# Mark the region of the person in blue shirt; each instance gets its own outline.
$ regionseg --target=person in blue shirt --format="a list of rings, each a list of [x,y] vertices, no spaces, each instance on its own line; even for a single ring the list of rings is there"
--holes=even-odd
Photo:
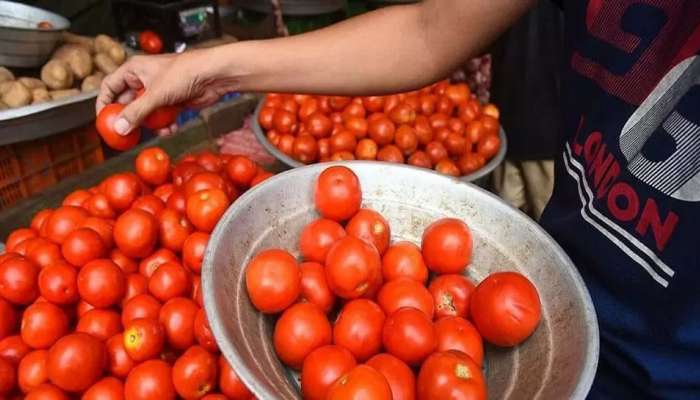
[[[700,0],[560,0],[566,23],[566,47],[562,85],[563,118],[553,195],[540,221],[566,251],[578,267],[593,298],[599,320],[601,352],[598,372],[589,396],[594,399],[700,399],[700,253],[697,229],[700,213]],[[187,102],[197,105],[209,104],[228,91],[269,91],[359,95],[389,93],[419,88],[446,76],[465,60],[479,53],[533,5],[536,0],[426,0],[419,4],[385,8],[312,33],[280,39],[242,42],[178,55],[135,57],[105,79],[97,103],[97,110],[131,90],[145,85],[147,94],[129,104],[115,123],[115,130],[127,132],[152,110],[160,105]]]

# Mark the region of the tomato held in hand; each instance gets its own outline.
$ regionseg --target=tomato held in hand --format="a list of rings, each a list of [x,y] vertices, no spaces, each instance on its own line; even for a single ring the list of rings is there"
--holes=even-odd
[[[328,313],[332,308],[335,303],[335,296],[327,284],[324,266],[315,262],[307,262],[300,265],[301,277],[301,298],[318,306],[324,313]]]
[[[525,276],[514,272],[499,272],[489,276],[480,283],[472,294],[470,308],[472,319],[482,336],[489,342],[498,346],[507,347],[518,345],[530,336],[536,329],[541,318],[541,305],[539,296],[535,287]]]
[[[440,318],[435,324],[435,329],[437,340],[437,352],[453,350],[459,351],[470,357],[477,365],[481,366],[483,362],[484,352],[482,339],[478,331],[470,322],[463,318],[454,316]]]
[[[318,348],[309,354],[304,360],[301,375],[301,389],[304,399],[309,400],[326,400],[327,392],[329,388],[336,380],[350,371],[356,366],[356,361],[352,354],[346,349],[340,346],[329,345]]]
[[[106,350],[104,344],[98,339],[83,333],[74,333],[60,339],[50,348],[47,362],[49,378],[53,384],[64,390],[71,392],[80,392],[85,390],[95,383],[101,375],[106,364]]]
[[[136,128],[124,135],[118,134],[114,128],[114,124],[118,117],[125,107],[125,105],[118,103],[113,103],[105,106],[99,113],[96,120],[96,126],[100,135],[108,146],[116,150],[125,151],[130,149],[138,144],[140,140],[141,134],[140,128]]]
[[[349,350],[355,357],[358,361],[363,362],[379,352],[382,345],[382,331],[385,321],[385,315],[380,306],[371,300],[363,299],[358,299],[349,302],[342,308],[335,323],[333,330],[333,343]]]
[[[174,400],[177,396],[173,382],[171,368],[165,361],[157,360],[150,360],[136,366],[129,374],[125,382],[124,389],[126,399],[135,400],[150,400],[154,399],[165,400]]]
[[[431,319],[423,312],[417,309],[409,307],[405,307],[398,310],[388,316],[385,322],[382,335],[385,349],[390,353],[408,364],[413,366],[418,365],[433,352],[436,346],[436,337],[433,325]]]
[[[471,259],[472,247],[472,238],[467,224],[458,219],[452,218],[444,218],[434,222],[425,229],[422,239],[422,253],[427,266],[430,270],[440,274],[459,273],[463,271],[468,265]]]
[[[46,302],[37,302],[28,307],[23,314],[21,326],[21,333],[22,339],[26,344],[35,349],[47,349],[68,332],[69,322],[68,318],[63,310],[54,304]]]
[[[452,399],[457,398],[462,399],[485,400],[487,396],[485,379],[479,366],[465,354],[457,351],[435,352],[421,366],[417,381],[417,391],[419,399]]]
[[[319,307],[312,303],[298,303],[286,309],[276,323],[273,336],[274,347],[279,358],[287,365],[299,371],[306,356],[319,347],[330,344],[332,340],[332,331],[331,326],[325,314]]]
[[[372,245],[376,248],[380,255],[384,254],[389,244],[391,234],[389,224],[383,216],[374,210],[363,208],[358,211],[349,221],[346,226],[347,235],[353,236],[366,242]]]
[[[434,313],[434,308],[433,297],[423,284],[408,278],[399,278],[389,282],[382,286],[377,296],[377,302],[382,308],[386,315],[390,315],[399,309],[405,307],[412,307],[423,312],[432,320]]]
[[[253,400],[253,395],[242,382],[236,373],[223,356],[219,356],[219,363],[220,376],[219,381],[219,388],[223,394],[231,400]]]
[[[83,395],[82,400],[119,400],[124,399],[124,389],[123,384],[119,379],[112,377],[107,377],[102,379],[89,388]]]
[[[268,249],[257,254],[247,265],[245,273],[246,285],[249,297],[254,306],[261,312],[270,314],[282,311],[291,305],[298,297],[301,291],[301,276],[299,267],[293,256],[284,250],[274,249]]]
[[[326,399],[352,400],[357,399],[388,400],[392,400],[392,393],[389,384],[384,376],[375,369],[367,365],[357,366],[337,380],[328,390]]]
[[[327,253],[331,246],[337,241],[346,236],[346,233],[343,227],[335,221],[329,219],[319,218],[305,226],[300,235],[299,249],[305,260],[321,263],[325,262]]]
[[[413,400],[416,398],[415,381],[415,375],[408,365],[399,359],[387,353],[382,353],[376,355],[367,361],[366,365],[373,367],[385,377],[391,388],[393,400]]]
[[[77,279],[78,292],[81,298],[93,306],[100,308],[107,308],[119,303],[122,299],[126,291],[126,279],[120,268],[109,259],[98,259],[87,264],[79,271]]]
[[[330,247],[326,259],[326,277],[330,288],[337,295],[345,299],[353,299],[363,296],[371,289],[372,283],[381,278],[381,262],[379,254],[374,246],[352,236],[345,236]]]
[[[154,32],[149,30],[144,30],[139,35],[139,47],[145,52],[149,54],[157,54],[161,53],[163,46],[162,40],[158,34]]]
[[[191,347],[180,356],[174,364],[172,370],[173,383],[179,396],[186,400],[195,400],[200,398],[213,390],[216,384],[217,376],[217,360],[215,356],[211,354],[202,347],[196,345]]]
[[[151,147],[140,152],[135,161],[135,168],[137,175],[147,183],[151,185],[160,185],[166,182],[170,173],[171,164],[169,155],[162,149],[158,147]]]
[[[475,287],[465,276],[457,274],[449,274],[445,275],[441,275],[432,280],[429,286],[429,290],[433,297],[436,308],[436,317],[453,316],[458,316],[464,318],[469,318],[469,301]]]

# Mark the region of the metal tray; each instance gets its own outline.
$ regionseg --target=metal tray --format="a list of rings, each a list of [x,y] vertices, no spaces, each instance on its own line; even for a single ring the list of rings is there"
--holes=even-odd
[[[588,292],[575,266],[554,240],[536,223],[495,196],[476,186],[424,169],[389,163],[354,161],[342,163],[358,175],[363,190],[363,205],[377,210],[389,221],[393,241],[406,240],[419,244],[425,226],[439,218],[448,216],[462,218],[470,226],[474,242],[473,260],[466,273],[476,283],[492,272],[505,270],[518,271],[527,276],[538,289],[543,308],[541,325],[530,338],[518,347],[510,349],[487,347],[489,398],[507,400],[585,399],[595,374],[599,350],[599,337],[596,315]],[[298,236],[304,226],[317,217],[313,204],[313,188],[317,175],[328,166],[341,163],[324,163],[294,169],[275,176],[247,192],[231,206],[215,228],[205,252],[202,281],[206,313],[219,347],[244,382],[259,399],[297,399],[301,397],[286,370],[276,356],[272,342],[274,317],[262,315],[253,308],[246,293],[244,269],[251,257],[262,249],[274,247],[287,249],[298,256]]]

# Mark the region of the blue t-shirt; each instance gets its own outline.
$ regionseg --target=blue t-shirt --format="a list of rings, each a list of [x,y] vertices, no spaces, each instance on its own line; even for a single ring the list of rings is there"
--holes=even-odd
[[[591,399],[700,399],[700,14],[700,0],[572,0],[561,2],[566,15],[568,52],[566,61],[568,71],[564,77],[564,108],[566,112],[562,138],[562,153],[557,157],[555,190],[541,223],[559,242],[577,265],[591,293],[599,319],[601,338],[600,366],[590,395]]]

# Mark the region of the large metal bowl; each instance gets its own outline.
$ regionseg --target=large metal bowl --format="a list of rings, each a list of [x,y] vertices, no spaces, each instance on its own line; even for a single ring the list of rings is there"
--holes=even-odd
[[[539,328],[525,343],[514,349],[487,348],[489,399],[527,400],[584,399],[591,385],[597,365],[599,346],[597,319],[589,295],[577,270],[562,249],[534,222],[493,195],[473,185],[423,169],[386,163],[356,161],[346,163],[359,177],[363,192],[363,204],[383,214],[389,220],[393,240],[408,240],[419,244],[424,227],[436,219],[448,216],[458,217],[469,223],[474,239],[474,257],[467,273],[473,281],[479,281],[494,271],[514,270],[525,274],[537,287],[542,300],[543,318]],[[285,248],[298,255],[297,239],[303,226],[317,217],[312,200],[312,188],[317,175],[334,162],[294,169],[273,177],[239,198],[223,217],[212,234],[204,259],[202,281],[206,313],[217,341],[224,355],[258,399],[300,399],[295,383],[275,354],[271,339],[274,319],[258,313],[252,306],[246,293],[243,269],[252,256],[262,249],[273,247]]]
[[[48,59],[61,37],[61,33],[70,27],[70,22],[64,17],[41,9],[10,1],[0,0],[0,65],[15,67],[36,67],[41,65]],[[52,28],[39,29],[37,25],[41,22],[47,22],[51,24]]]
[[[264,130],[259,124],[258,120],[258,116],[264,104],[264,99],[261,99],[255,109],[252,124],[253,131],[259,143],[271,154],[282,163],[290,168],[296,168],[306,165],[288,156],[267,140]],[[486,177],[492,173],[504,160],[507,150],[508,143],[505,131],[501,128],[499,134],[501,146],[497,154],[491,160],[478,170],[468,175],[461,176],[459,179],[465,182],[470,182],[481,185],[484,183]]]

